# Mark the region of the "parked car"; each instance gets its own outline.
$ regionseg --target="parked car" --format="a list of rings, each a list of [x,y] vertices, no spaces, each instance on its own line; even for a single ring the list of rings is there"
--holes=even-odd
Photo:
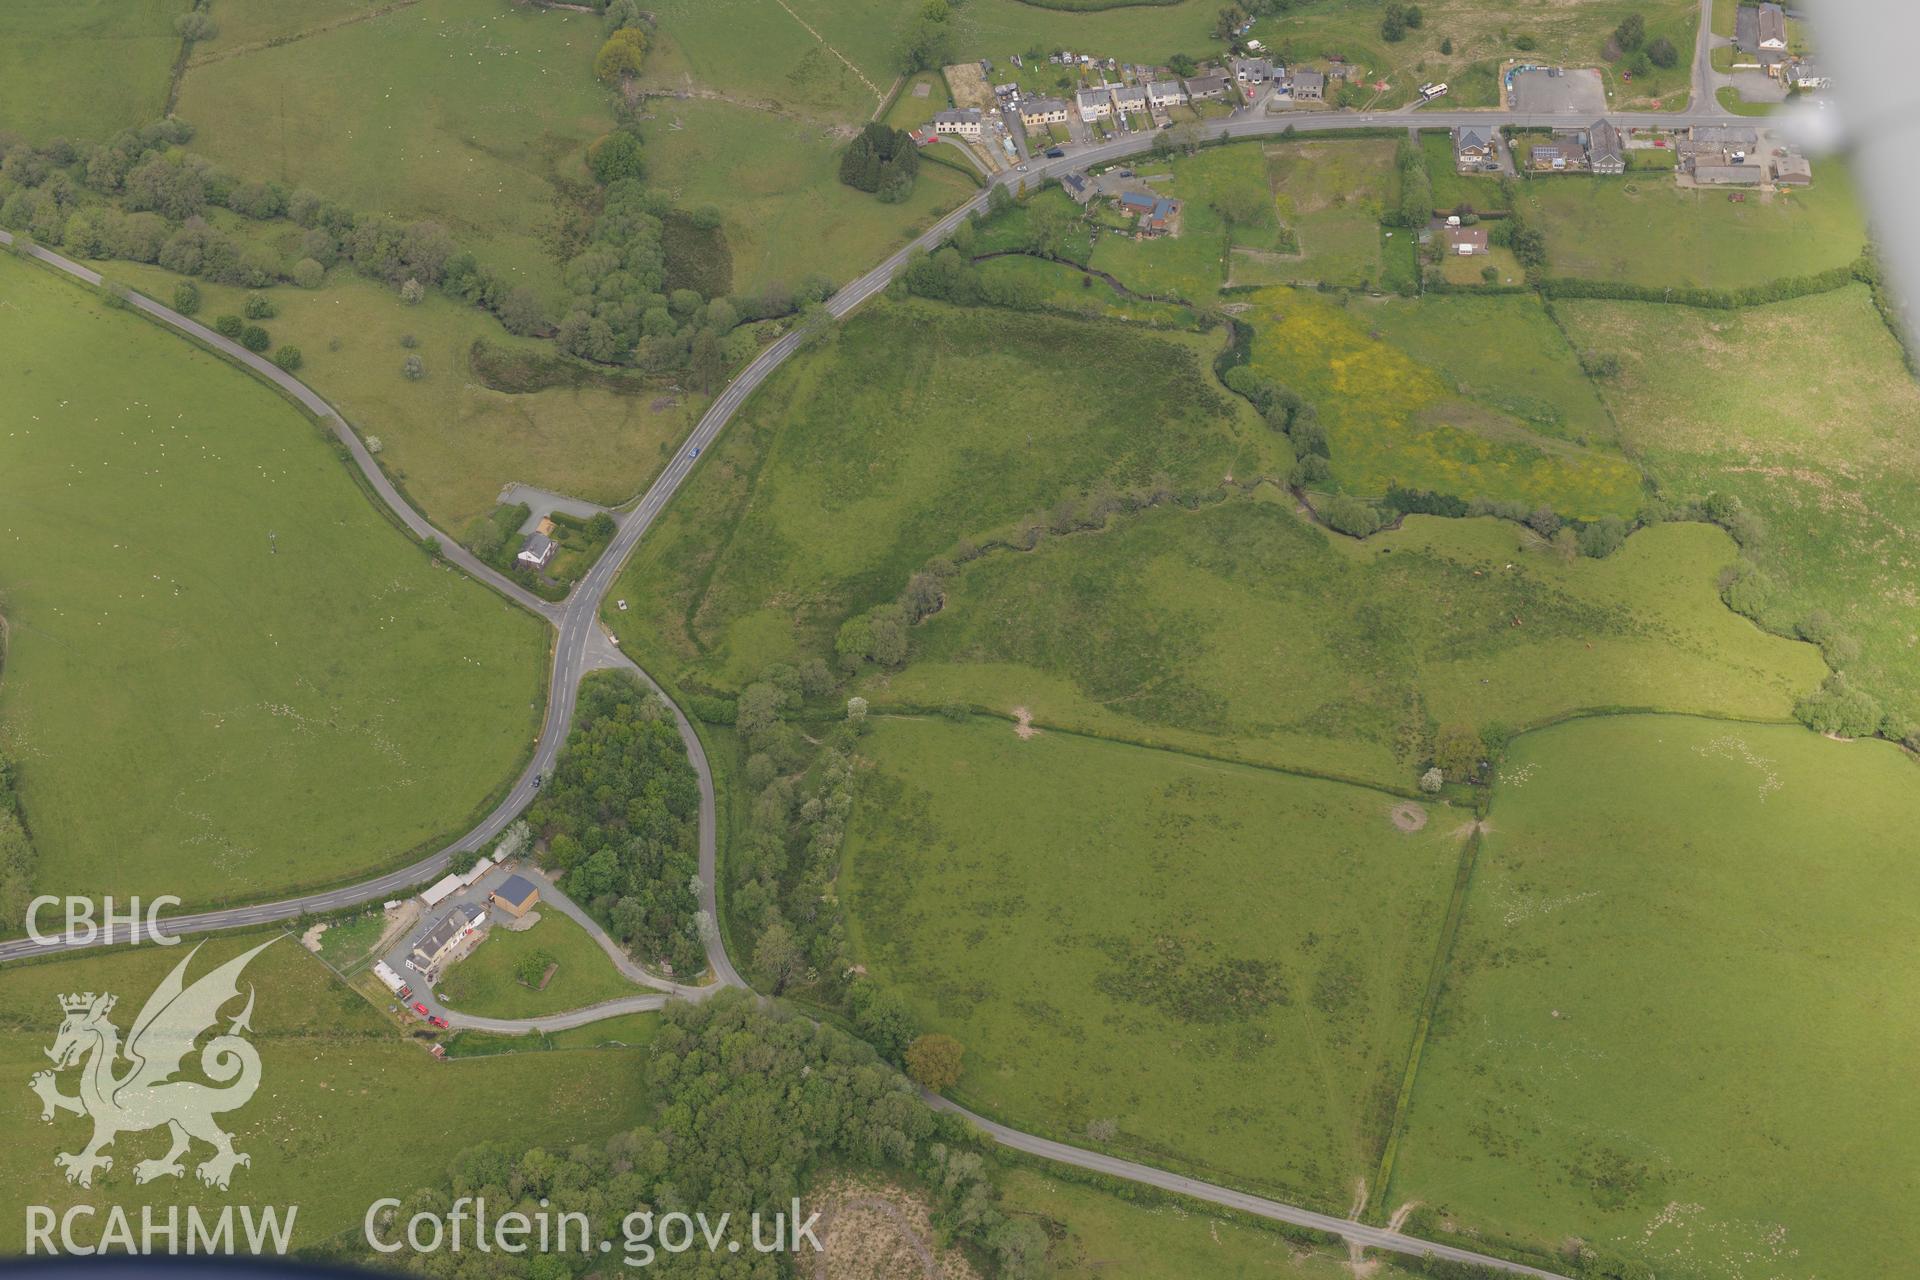
[[[449,1023],[443,1017],[436,1015],[430,1015],[428,1019],[429,1023],[433,1026],[440,1029],[448,1029]]]
[[[414,994],[409,986],[403,982],[396,993],[401,1000],[410,1000]]]
[[[1057,146],[1045,150],[1045,156],[1049,158],[1060,158],[1064,157],[1065,153],[1063,148]]]
[[[431,1016],[427,1007],[423,1003],[417,1002],[413,1006],[414,1010],[422,1017],[427,1017]]]

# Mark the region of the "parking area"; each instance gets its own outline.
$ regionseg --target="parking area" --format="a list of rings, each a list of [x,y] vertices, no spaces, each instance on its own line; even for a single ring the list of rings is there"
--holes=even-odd
[[[1607,101],[1603,81],[1598,71],[1591,69],[1566,69],[1553,68],[1525,70],[1515,73],[1512,79],[1513,110],[1521,113],[1556,114],[1591,114],[1597,117],[1607,113]]]

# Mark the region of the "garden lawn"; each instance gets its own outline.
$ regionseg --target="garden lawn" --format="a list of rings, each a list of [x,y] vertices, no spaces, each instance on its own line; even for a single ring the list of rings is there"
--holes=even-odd
[[[1451,1229],[1476,1241],[1556,1247],[1573,1236],[1660,1275],[1797,1279],[1900,1274],[1920,1243],[1920,1228],[1906,1208],[1920,1112],[1907,1067],[1920,1053],[1920,1027],[1904,1013],[1920,998],[1920,879],[1909,856],[1920,817],[1920,775],[1913,760],[1885,742],[1835,743],[1796,727],[1762,728],[1680,718],[1625,717],[1562,725],[1519,740],[1503,766],[1444,995],[1426,1047],[1387,1203],[1423,1205],[1409,1231]]]
[[[1727,535],[1704,524],[1664,525],[1640,532],[1608,559],[1564,561],[1527,530],[1499,521],[1409,517],[1404,528],[1357,543],[1311,526],[1280,501],[1234,499],[1193,512],[1167,509],[1115,520],[1106,531],[1047,540],[1035,553],[990,553],[947,581],[944,608],[914,632],[909,665],[861,689],[877,705],[969,704],[1004,714],[1023,706],[1042,724],[1410,788],[1432,752],[1432,725],[1520,728],[1586,708],[1629,706],[1781,719],[1826,673],[1814,647],[1766,635],[1724,607],[1714,591],[1716,573],[1737,554]]]
[[[137,1224],[142,1206],[153,1206],[162,1222],[168,1206],[194,1205],[214,1214],[231,1202],[298,1207],[293,1246],[308,1251],[335,1239],[357,1246],[361,1221],[374,1199],[443,1184],[451,1160],[483,1138],[517,1149],[596,1143],[646,1121],[653,1102],[644,1084],[644,1049],[510,1055],[439,1063],[287,936],[251,961],[227,1017],[238,1014],[248,986],[255,990],[250,1037],[262,1060],[261,1087],[247,1104],[219,1117],[251,1164],[234,1171],[230,1193],[200,1186],[191,1168],[211,1151],[196,1141],[184,1177],[134,1185],[134,1163],[165,1153],[165,1131],[123,1132],[109,1149],[115,1163],[89,1190],[71,1186],[52,1162],[55,1153],[81,1150],[90,1128],[84,1119],[65,1114],[43,1127],[39,1101],[23,1085],[40,1068],[61,1022],[60,995],[82,991],[113,991],[120,998],[111,1018],[124,1035],[149,994],[192,947],[136,948],[0,969],[0,1016],[9,1030],[0,1043],[0,1068],[19,1083],[5,1107],[9,1139],[0,1150],[0,1195],[14,1205],[45,1205],[58,1215],[73,1205],[122,1206]],[[189,966],[188,982],[272,935],[252,934],[208,940]],[[0,1252],[17,1257],[25,1248],[22,1217],[10,1214],[0,1226]],[[476,1132],[475,1099],[513,1098],[493,1115]],[[62,1092],[75,1093],[75,1073],[59,1077]],[[187,1071],[197,1075],[198,1054],[191,1054]]]
[[[172,67],[182,45],[172,26],[176,17],[190,10],[189,0],[11,0],[0,8],[0,126],[36,143],[62,136],[76,143],[104,141],[121,129],[141,126],[164,116]]]
[[[1452,211],[1464,205],[1476,211],[1501,210],[1509,205],[1498,174],[1461,174],[1457,167],[1451,130],[1422,130],[1420,140],[1431,183],[1435,210]]]
[[[606,92],[592,77],[592,59],[601,42],[601,21],[591,14],[496,4],[493,0],[422,0],[364,21],[339,25],[299,40],[197,65],[186,75],[177,114],[197,126],[193,148],[243,176],[310,188],[363,214],[435,219],[507,282],[532,287],[555,303],[563,296],[558,268],[562,237],[579,214],[573,195],[585,181],[584,145],[613,126]]]
[[[435,293],[408,307],[393,290],[338,268],[317,292],[280,287],[269,294],[279,314],[264,322],[276,346],[289,342],[304,353],[299,376],[326,397],[358,431],[381,441],[381,466],[440,527],[458,535],[478,515],[491,509],[504,486],[517,481],[611,507],[643,492],[697,420],[707,398],[666,386],[648,386],[640,375],[601,379],[584,372],[575,382],[529,390],[491,384],[472,364],[476,342],[502,354],[548,361],[565,373],[581,369],[563,362],[548,342],[510,336],[486,313]],[[166,302],[179,278],[157,267],[113,261],[100,269]],[[245,291],[201,283],[201,320],[241,310]],[[419,355],[426,373],[416,382],[402,373],[406,356]]]
[[[1525,183],[1519,189],[1528,211],[1547,238],[1548,276],[1606,280],[1650,287],[1742,288],[1786,277],[1811,275],[1852,262],[1867,244],[1864,216],[1843,162],[1824,157],[1811,187],[1785,194],[1751,194],[1735,204],[1723,190],[1678,188],[1669,174],[1656,172]]]
[[[1558,311],[1581,346],[1618,354],[1624,372],[1602,385],[1624,435],[1665,490],[1678,496],[1730,492],[1762,520],[1744,553],[1765,570],[1776,589],[1764,593],[1762,613],[1769,625],[1787,631],[1816,608],[1828,612],[1861,651],[1846,667],[1857,682],[1909,721],[1920,723],[1920,640],[1913,621],[1920,585],[1920,393],[1863,285],[1836,292],[1732,313],[1645,304],[1584,302],[1558,304]]]
[[[628,599],[632,611],[603,615],[631,652],[649,653],[648,669],[697,668],[697,680],[738,687],[772,662],[831,656],[835,631],[848,616],[899,595],[914,572],[963,541],[1011,534],[1013,523],[1098,489],[1136,490],[1161,482],[1179,493],[1215,491],[1228,474],[1256,475],[1284,464],[1285,445],[1214,379],[1210,366],[1224,335],[1153,333],[1134,325],[932,304],[883,302],[862,309],[820,348],[795,358],[759,390],[640,549],[610,595]]]
[[[576,1009],[643,992],[621,974],[594,938],[574,920],[549,906],[535,907],[540,919],[529,928],[515,931],[504,916],[491,917],[486,939],[442,978],[435,990],[449,1007],[470,1015],[500,1018],[527,1018]],[[560,967],[543,990],[520,983],[517,966],[539,953]]]
[[[947,211],[971,198],[976,190],[966,176],[935,163],[922,162],[911,196],[902,204],[888,204],[838,181],[838,165],[845,138],[827,125],[716,101],[691,100],[660,103],[645,130],[650,163],[649,185],[667,193],[679,207],[694,209],[710,206],[721,211],[734,263],[734,289],[744,295],[776,281],[792,286],[810,274],[823,274],[842,285],[868,270]]]
[[[1114,1153],[1331,1209],[1345,1209],[1379,1153],[1456,868],[1464,816],[1437,810],[1423,832],[1404,834],[1390,821],[1391,795],[1059,734],[1021,740],[1005,721],[882,720],[861,747],[876,768],[862,783],[841,877],[854,953],[874,980],[904,994],[926,1028],[954,1034],[968,1049],[955,1098],[1007,1124],[1081,1144],[1089,1121],[1115,1121]]]
[[[1610,448],[1582,446],[1535,427],[1477,391],[1471,399],[1441,369],[1374,335],[1375,315],[1397,304],[1341,303],[1301,290],[1274,288],[1243,296],[1251,308],[1241,318],[1253,326],[1251,368],[1316,403],[1329,434],[1333,475],[1342,488],[1363,496],[1380,496],[1390,485],[1550,507],[1564,516],[1590,520],[1605,515],[1632,517],[1644,500],[1640,473],[1630,460]],[[1575,358],[1535,320],[1514,319],[1509,324],[1535,329],[1530,345],[1554,355],[1560,370],[1540,376],[1564,386]],[[1456,300],[1433,300],[1401,322],[1410,334],[1426,326],[1444,327]],[[1411,344],[1439,359],[1441,338],[1429,333]],[[1510,369],[1487,381],[1489,388],[1513,386],[1518,375]],[[1489,359],[1447,358],[1450,364],[1487,370]],[[1446,341],[1479,341],[1479,337],[1447,329]],[[1481,306],[1473,299],[1460,314]]]
[[[20,793],[40,852],[39,890],[63,894],[178,895],[189,904],[259,898],[383,869],[466,827],[525,758],[542,709],[547,644],[544,624],[427,556],[384,517],[312,424],[264,386],[153,324],[103,307],[96,294],[22,262],[0,259],[0,341],[9,393],[0,414],[0,593],[12,634],[0,696],[0,746],[21,765]]]

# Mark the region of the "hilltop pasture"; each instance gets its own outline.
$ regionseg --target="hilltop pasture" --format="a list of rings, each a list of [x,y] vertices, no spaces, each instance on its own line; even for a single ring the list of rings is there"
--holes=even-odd
[[[1589,349],[1619,354],[1623,373],[1601,387],[1627,439],[1663,489],[1678,496],[1729,493],[1753,518],[1743,522],[1743,556],[1764,571],[1747,599],[1767,626],[1792,634],[1817,611],[1825,612],[1843,643],[1828,645],[1840,666],[1898,716],[1920,725],[1920,640],[1913,622],[1920,554],[1920,393],[1863,285],[1830,293],[1731,313],[1633,303],[1580,302],[1560,307],[1575,340]]]
[[[177,895],[191,905],[324,884],[394,865],[420,846],[464,828],[524,759],[543,708],[547,640],[543,623],[442,565],[390,524],[309,422],[261,384],[131,313],[108,311],[85,289],[13,259],[0,259],[0,339],[10,391],[0,419],[0,593],[11,638],[0,694],[0,747],[20,765],[20,791],[40,855],[39,889],[66,894]]]
[[[435,219],[510,285],[525,285],[555,302],[561,296],[554,242],[575,213],[568,185],[585,182],[584,146],[613,126],[606,91],[592,76],[592,59],[601,42],[601,20],[591,14],[473,0],[420,0],[360,21],[316,26],[308,36],[276,44],[227,45],[215,40],[187,71],[176,113],[197,128],[193,149],[242,176],[307,187],[360,213]]]
[[[141,126],[163,114],[172,66],[182,46],[172,22],[191,7],[190,0],[13,0],[0,9],[0,127],[33,138],[65,137],[77,143],[104,141],[120,129]]]
[[[1896,1170],[1908,1167],[1920,1111],[1901,1065],[1920,1055],[1920,1033],[1902,1013],[1920,993],[1911,945],[1920,921],[1920,884],[1908,855],[1920,814],[1920,770],[1891,744],[1836,743],[1801,730],[1664,717],[1624,717],[1565,724],[1521,739],[1501,767],[1486,835],[1385,1204],[1420,1203],[1414,1228],[1547,1251],[1574,1237],[1661,1275],[1812,1277],[1895,1274],[1920,1242]]]
[[[1310,526],[1280,502],[1233,500],[1194,511],[1155,511],[1118,521],[1104,531],[1048,540],[1036,552],[990,554],[949,580],[944,608],[917,630],[906,670],[871,679],[863,692],[878,705],[978,705],[1004,714],[1020,705],[1043,724],[1409,787],[1432,749],[1433,724],[1516,729],[1589,708],[1635,706],[1780,720],[1826,673],[1814,647],[1768,636],[1726,609],[1714,593],[1715,577],[1736,553],[1726,534],[1704,525],[1662,525],[1636,534],[1609,559],[1564,561],[1532,533],[1499,521],[1409,517],[1403,528],[1356,543]]]
[[[1080,1143],[1090,1121],[1112,1120],[1115,1152],[1332,1209],[1344,1209],[1379,1150],[1454,873],[1466,817],[1435,808],[1423,831],[1404,833],[1391,821],[1392,795],[1060,734],[1021,739],[1005,721],[886,720],[862,744],[874,763],[848,844],[840,889],[853,908],[855,954],[875,981],[899,989],[928,1028],[956,1035],[969,1050],[956,1097],[1013,1126]]]
[[[671,674],[737,688],[771,662],[831,654],[835,631],[849,615],[894,597],[930,558],[950,553],[961,540],[1003,536],[1021,519],[1043,518],[1064,495],[1164,487],[1176,493],[1215,491],[1226,476],[1267,471],[1286,446],[1215,380],[1209,365],[1223,334],[1154,333],[1127,324],[909,302],[872,305],[848,321],[829,342],[789,363],[756,395],[630,562],[612,596],[629,600],[632,611],[606,610],[608,626]]]

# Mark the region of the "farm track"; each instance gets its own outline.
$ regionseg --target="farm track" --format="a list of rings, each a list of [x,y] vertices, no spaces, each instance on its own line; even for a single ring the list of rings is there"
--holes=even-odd
[[[629,512],[622,514],[613,541],[563,605],[535,598],[433,527],[393,486],[347,421],[323,398],[280,368],[154,300],[130,292],[128,305],[265,380],[331,429],[376,495],[418,539],[437,539],[448,562],[557,627],[548,708],[534,757],[497,807],[475,829],[433,856],[354,886],[275,902],[181,915],[162,922],[173,936],[272,924],[391,897],[440,875],[457,857],[477,855],[532,801],[538,778],[552,769],[572,721],[581,679],[595,669],[627,669],[668,703],[697,775],[701,798],[698,828],[701,908],[717,921],[716,791],[702,742],[685,714],[649,675],[625,657],[597,619],[600,606],[631,554],[706,451],[754,391],[805,343],[802,333],[790,332],[762,350],[711,404],[675,457]],[[1336,1237],[1352,1246],[1472,1264],[1543,1280],[1566,1280],[1554,1272],[1261,1197],[1011,1129],[930,1093],[928,1105],[962,1117],[1010,1149]],[[1585,128],[1588,118],[1481,111],[1400,113],[1326,112],[1276,117],[1229,117],[1203,126],[1205,137],[1220,140],[1390,127],[1450,128],[1461,124]],[[826,310],[839,321],[888,285],[914,254],[941,244],[960,222],[986,206],[992,184],[827,300]],[[460,1025],[512,1032],[582,1025],[621,1013],[656,1007],[666,995],[638,995],[546,1019],[485,1021],[461,1016]],[[1026,174],[1001,174],[1000,182],[1044,181],[1073,169],[1115,161],[1149,150],[1152,136],[1141,132],[1084,148]],[[752,990],[729,960],[721,927],[706,944],[714,982],[691,993],[700,998],[726,987]],[[0,963],[79,950],[99,943],[64,939],[45,945],[23,939],[0,943]],[[1724,121],[1726,112],[1618,115],[1621,125],[1669,128]],[[96,288],[104,283],[97,271],[34,245],[25,255]],[[13,236],[0,230],[0,244],[13,245]]]

